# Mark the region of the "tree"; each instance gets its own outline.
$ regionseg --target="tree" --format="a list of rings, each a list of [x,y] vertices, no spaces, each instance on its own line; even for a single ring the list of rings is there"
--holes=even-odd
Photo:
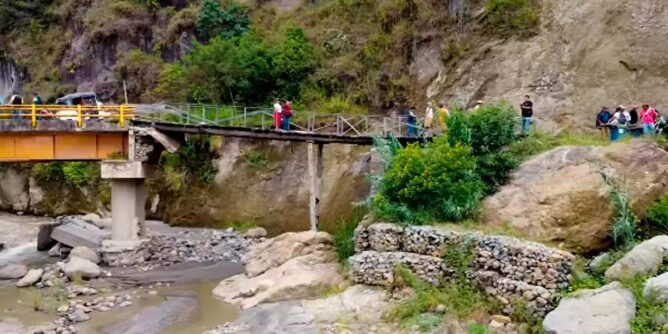
[[[313,47],[308,40],[303,30],[297,27],[292,27],[287,29],[274,57],[274,65],[275,75],[277,79],[277,87],[280,92],[281,96],[294,97],[298,97],[301,90],[301,84],[316,67],[317,61],[315,51]]]
[[[216,0],[205,0],[198,14],[196,26],[196,35],[202,42],[206,42],[217,36],[224,38],[228,38],[238,36],[249,30],[250,23],[250,19],[248,18],[247,9],[235,3],[230,4],[227,9],[223,9]]]

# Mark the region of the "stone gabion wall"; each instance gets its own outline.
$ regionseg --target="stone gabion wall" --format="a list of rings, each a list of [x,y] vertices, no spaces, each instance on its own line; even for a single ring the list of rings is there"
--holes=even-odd
[[[351,279],[357,283],[372,285],[390,286],[394,281],[394,270],[398,264],[404,265],[419,277],[437,285],[452,276],[453,268],[443,258],[443,252],[448,246],[459,245],[465,241],[471,245],[472,252],[467,277],[487,294],[505,305],[505,312],[511,312],[513,304],[520,299],[526,301],[529,311],[541,317],[554,307],[556,292],[569,286],[575,257],[571,253],[547,247],[541,244],[504,236],[489,236],[478,233],[464,234],[438,227],[422,226],[403,227],[395,224],[379,223],[365,227],[361,225],[355,232],[355,244],[356,254],[349,259]]]

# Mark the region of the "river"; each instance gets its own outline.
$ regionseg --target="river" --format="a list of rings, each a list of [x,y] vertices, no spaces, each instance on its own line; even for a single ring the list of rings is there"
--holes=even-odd
[[[175,266],[173,274],[162,272],[157,276],[178,283],[170,284],[159,284],[151,283],[150,272],[145,276],[148,281],[140,287],[119,284],[118,280],[108,279],[88,282],[101,292],[96,297],[111,295],[133,295],[132,305],[124,308],[115,308],[108,312],[92,312],[90,320],[77,325],[79,333],[102,334],[159,334],[181,334],[200,333],[215,326],[238,318],[238,311],[233,307],[214,299],[211,291],[223,278],[239,272],[237,264],[214,264],[218,269],[197,274],[198,267],[181,269],[191,275],[182,275]],[[47,289],[25,288],[19,289],[14,286],[14,282],[0,281],[0,333],[28,333],[56,319],[55,308],[63,301],[49,300]],[[0,214],[0,242],[5,243],[5,249],[0,251],[0,266],[9,263],[19,263],[34,267],[58,260],[49,257],[43,252],[36,252],[36,235],[40,224],[51,221],[50,218]],[[49,312],[34,311],[36,303],[49,304]],[[170,276],[189,277],[183,280],[174,279]]]

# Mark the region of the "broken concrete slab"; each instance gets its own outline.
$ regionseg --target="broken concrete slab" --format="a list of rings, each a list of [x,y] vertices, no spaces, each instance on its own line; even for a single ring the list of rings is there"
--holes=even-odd
[[[72,247],[83,246],[93,249],[97,249],[101,245],[103,240],[110,238],[110,233],[96,228],[83,227],[78,224],[66,224],[56,227],[52,232],[51,237],[62,244]]]

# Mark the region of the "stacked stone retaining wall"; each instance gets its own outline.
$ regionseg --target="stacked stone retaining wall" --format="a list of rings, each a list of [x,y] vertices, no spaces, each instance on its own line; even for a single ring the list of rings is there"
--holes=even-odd
[[[396,266],[401,264],[423,279],[437,285],[451,277],[455,270],[456,263],[448,263],[444,258],[444,251],[452,246],[469,245],[472,253],[466,274],[470,281],[491,297],[502,303],[506,312],[511,312],[513,303],[523,298],[531,313],[542,316],[555,306],[557,292],[569,286],[575,257],[570,253],[536,243],[505,236],[489,236],[478,233],[464,234],[438,227],[424,226],[414,226],[406,227],[385,223],[378,223],[367,226],[360,226],[355,232],[355,246],[356,254],[349,259],[352,280],[357,283],[372,285],[390,286],[394,281],[394,274]]]

